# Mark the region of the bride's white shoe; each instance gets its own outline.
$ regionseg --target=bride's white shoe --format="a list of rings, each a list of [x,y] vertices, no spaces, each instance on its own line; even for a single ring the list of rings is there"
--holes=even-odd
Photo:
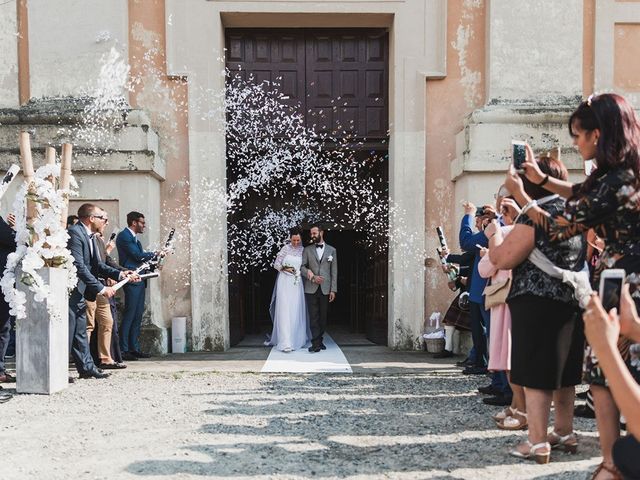
[[[288,353],[292,352],[292,349],[290,348],[285,348],[284,347],[283,352]]]

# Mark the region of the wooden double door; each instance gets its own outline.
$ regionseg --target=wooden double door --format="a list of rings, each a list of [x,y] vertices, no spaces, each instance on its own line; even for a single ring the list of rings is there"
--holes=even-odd
[[[388,145],[388,35],[385,29],[226,29],[226,65],[231,73],[269,88],[276,88],[284,95],[289,106],[304,117],[306,127],[340,140],[347,139],[360,156],[374,153],[378,158],[386,156]],[[332,309],[329,321],[355,333],[363,333],[375,343],[387,344],[388,254],[368,249],[362,239],[366,225],[331,232],[326,241],[338,248],[340,294]],[[275,278],[275,271],[260,272],[255,269],[245,275],[230,273],[230,327],[232,344],[238,343],[246,333],[259,333],[269,330],[271,324],[268,307]],[[388,189],[388,165],[384,162],[381,167],[382,189]]]
[[[226,66],[233,73],[246,79],[251,75],[256,83],[266,82],[277,84],[292,108],[304,115],[307,127],[337,137],[347,136],[382,143],[388,136],[388,34],[384,29],[226,29]]]

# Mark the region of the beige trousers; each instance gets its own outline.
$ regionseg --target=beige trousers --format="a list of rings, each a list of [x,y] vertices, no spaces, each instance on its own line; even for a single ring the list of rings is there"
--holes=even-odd
[[[113,327],[113,321],[109,300],[99,295],[96,301],[86,301],[87,333],[88,340],[90,343],[91,336],[97,323],[97,339],[98,351],[100,362],[106,364],[114,362],[110,354],[111,339]]]

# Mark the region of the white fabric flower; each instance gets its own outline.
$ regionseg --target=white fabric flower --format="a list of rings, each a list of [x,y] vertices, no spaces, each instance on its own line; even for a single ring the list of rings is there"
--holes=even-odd
[[[77,284],[76,270],[71,253],[67,248],[68,235],[60,220],[60,216],[65,206],[66,198],[76,195],[77,183],[72,176],[69,190],[59,190],[47,179],[52,176],[56,178],[60,175],[60,164],[41,166],[35,173],[32,187],[35,191],[37,216],[29,227],[26,223],[26,208],[27,194],[29,186],[25,183],[20,187],[12,208],[16,218],[16,236],[17,250],[8,256],[6,268],[0,282],[0,286],[10,307],[10,313],[20,320],[26,317],[26,292],[17,289],[15,282],[19,281],[33,292],[35,301],[41,302],[46,300],[51,318],[61,321],[58,309],[54,307],[54,301],[50,288],[40,276],[39,270],[47,265],[65,269],[67,273],[67,289],[72,290]],[[21,271],[20,278],[16,278],[16,268]]]

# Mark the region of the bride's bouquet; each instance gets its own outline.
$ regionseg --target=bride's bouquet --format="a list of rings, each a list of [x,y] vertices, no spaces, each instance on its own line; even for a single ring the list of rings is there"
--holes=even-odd
[[[298,285],[300,280],[301,275],[300,271],[293,266],[293,265],[286,263],[285,262],[282,266],[282,270],[289,269],[293,270],[293,273],[289,273],[294,276],[294,285]],[[285,272],[288,273],[290,272]]]

